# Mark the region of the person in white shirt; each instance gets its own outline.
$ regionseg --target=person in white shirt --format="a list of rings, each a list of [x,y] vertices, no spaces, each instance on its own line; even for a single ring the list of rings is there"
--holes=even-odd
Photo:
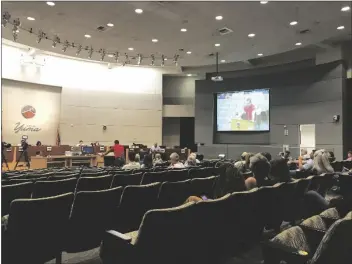
[[[130,152],[128,153],[128,157],[129,161],[128,164],[124,165],[122,168],[123,170],[127,170],[140,169],[141,167],[140,163],[138,162],[136,162],[135,158],[136,154],[134,152]]]
[[[161,150],[161,149],[156,142],[150,149],[150,152],[153,153],[160,152]]]
[[[187,167],[190,166],[197,166],[195,165],[200,163],[200,161],[195,157],[197,156],[196,153],[190,153],[190,154],[187,160],[184,165]]]
[[[79,144],[77,144],[78,147],[83,146],[84,146],[82,139],[81,141],[80,139]]]
[[[170,155],[170,163],[171,163],[169,167],[170,168],[185,168],[184,164],[179,161],[179,155],[175,152]]]

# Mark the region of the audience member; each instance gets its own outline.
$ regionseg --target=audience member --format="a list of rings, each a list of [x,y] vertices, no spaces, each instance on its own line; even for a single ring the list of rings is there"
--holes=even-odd
[[[124,165],[122,168],[123,170],[127,170],[140,169],[141,167],[140,163],[138,162],[136,162],[136,154],[134,152],[130,152],[128,153],[128,157],[129,161],[128,164]]]
[[[287,149],[284,153],[284,159],[288,162],[290,162],[294,159],[292,159],[290,151],[287,151]]]
[[[170,155],[170,164],[169,168],[183,168],[185,167],[184,164],[179,161],[179,155],[175,152]]]
[[[241,155],[241,160],[235,162],[234,165],[237,169],[239,169],[243,174],[246,170],[246,157],[248,153],[247,152],[243,152]]]
[[[248,177],[245,181],[246,189],[249,190],[253,189],[257,187],[257,182],[255,178],[253,177]]]
[[[135,161],[139,163],[140,163],[140,154],[136,153],[138,154],[135,154]]]
[[[298,168],[299,170],[310,171],[313,169],[314,161],[313,162],[315,150],[311,150],[313,151],[308,155],[308,158],[306,154],[305,157],[299,158],[298,163]]]
[[[347,157],[346,161],[352,161],[352,151],[348,151]]]
[[[184,164],[185,167],[191,167],[196,166],[196,160],[195,156],[190,154],[187,160]]]
[[[329,160],[330,162],[334,162],[336,159],[334,153],[335,152],[330,151],[328,152],[330,156],[329,155]]]
[[[329,160],[330,156],[330,153],[324,149],[320,149],[322,150],[317,150],[314,154],[313,169],[312,171],[314,175],[320,175],[326,173],[334,173],[334,170],[331,165]]]
[[[266,157],[269,162],[271,161],[272,157],[270,153],[266,152],[262,152],[261,154],[265,157]]]
[[[284,159],[278,158],[280,159],[275,159],[270,161],[271,168],[270,170],[270,174],[271,178],[275,183],[282,182],[290,182],[291,180],[291,178],[289,168],[286,161]]]
[[[143,161],[143,165],[142,163],[141,168],[146,169],[152,168],[153,166],[153,161],[152,156],[151,154],[147,154],[147,156],[146,154]]]
[[[154,153],[162,151],[161,150],[161,148],[157,145],[159,144],[155,143],[154,144],[150,149],[150,153]]]
[[[121,144],[120,146],[119,140],[115,140],[114,142],[114,146],[110,147],[108,151],[101,156],[105,156],[112,152],[114,153],[115,159],[115,166],[116,166],[120,167],[124,165],[125,161],[124,156],[125,153],[124,148]]]
[[[310,154],[309,156],[307,149],[301,149],[301,157],[305,160],[310,158]]]
[[[254,155],[254,153],[246,153],[245,160],[245,172],[250,171],[250,161],[251,157],[255,156]]]
[[[257,186],[259,187],[264,186],[268,184],[268,182],[267,182],[270,170],[270,164],[268,161],[262,154],[259,153],[250,158],[250,168],[253,173],[255,180],[256,178]]]
[[[153,161],[154,166],[156,165],[154,164],[159,164],[163,163],[163,161],[161,157],[161,154],[159,153],[157,153],[156,152],[155,157]]]

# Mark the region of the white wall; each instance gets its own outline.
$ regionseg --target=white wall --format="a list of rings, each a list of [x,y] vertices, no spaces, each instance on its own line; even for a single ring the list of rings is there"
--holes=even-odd
[[[162,71],[158,68],[118,67],[109,70],[106,64],[76,60],[49,55],[37,55],[37,58],[44,56],[46,60],[45,66],[38,68],[31,66],[24,66],[20,64],[21,56],[26,50],[5,44],[3,39],[2,54],[2,78],[23,81],[38,84],[42,84],[62,87],[61,101],[60,132],[62,144],[75,144],[81,139],[87,143],[94,141],[109,144],[115,139],[119,139],[122,144],[129,144],[136,142],[151,145],[155,142],[161,142],[162,138]],[[102,125],[108,126],[107,131],[103,132]]]
[[[61,89],[60,87],[47,86],[3,79],[2,82],[2,134],[4,141],[13,144],[19,144],[23,134],[29,137],[28,142],[31,144],[35,144],[39,139],[43,144],[50,145],[54,145],[56,142],[57,134],[60,118],[60,111]],[[22,114],[22,108],[26,106],[32,106],[35,110],[35,115],[30,118],[25,118]],[[24,129],[18,129],[22,127]]]

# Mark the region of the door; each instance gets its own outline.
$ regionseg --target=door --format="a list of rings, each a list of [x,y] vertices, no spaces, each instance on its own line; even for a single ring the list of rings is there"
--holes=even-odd
[[[315,150],[315,124],[303,124],[305,125],[300,125],[300,149],[307,149],[308,153],[310,153],[314,148]]]

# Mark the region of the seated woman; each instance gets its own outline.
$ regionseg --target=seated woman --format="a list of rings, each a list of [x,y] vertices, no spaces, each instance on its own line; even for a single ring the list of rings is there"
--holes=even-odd
[[[184,165],[186,167],[193,167],[197,165],[196,159],[196,155],[192,155],[192,153],[191,153],[188,158]]]
[[[270,173],[271,178],[275,183],[284,182],[290,182],[291,180],[291,178],[289,168],[286,161],[284,159],[278,158],[280,159],[275,159],[270,162],[271,166]]]
[[[270,168],[271,168],[270,164],[268,161],[262,154],[259,153],[250,158],[250,168],[253,173],[255,180],[256,178],[257,185],[258,187],[272,185],[272,183],[269,179]]]
[[[170,155],[170,164],[169,168],[185,168],[184,164],[179,161],[179,155],[175,152]]]
[[[154,166],[156,164],[160,164],[164,162],[161,157],[161,154],[160,153],[156,153],[155,156],[154,160],[153,161]]]
[[[149,154],[145,155],[143,162],[143,164],[141,166],[142,169],[146,169],[153,168],[153,163],[152,154]]]
[[[128,164],[124,165],[122,168],[123,170],[127,170],[140,169],[140,167],[141,167],[139,162],[136,162],[135,158],[136,154],[133,152],[129,152],[128,155],[129,160]]]
[[[322,150],[317,150],[314,154],[313,166],[313,170],[312,171],[314,175],[320,175],[326,173],[334,173],[334,169],[332,167],[330,163],[330,159],[331,157],[329,152],[324,149],[320,149]]]

